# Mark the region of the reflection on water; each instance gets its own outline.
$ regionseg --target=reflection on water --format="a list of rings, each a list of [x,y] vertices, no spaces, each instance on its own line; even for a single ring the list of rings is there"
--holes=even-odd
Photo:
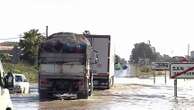
[[[178,80],[178,98],[175,99],[173,96],[174,95],[173,86],[173,80],[168,78],[166,86],[164,82],[164,77],[156,77],[156,84],[153,84],[153,78],[142,79],[136,78],[125,77],[126,75],[130,77],[129,70],[127,70],[116,72],[117,78],[115,78],[115,83],[114,87],[108,90],[96,90],[93,95],[86,100],[85,99],[77,100],[62,100],[64,101],[59,100],[43,102],[39,102],[38,97],[37,90],[37,86],[32,87],[32,91],[30,95],[24,95],[26,96],[18,95],[13,95],[12,98],[15,110],[38,110],[36,109],[45,110],[130,110],[128,109],[135,110],[181,110],[194,109],[194,89],[193,80]]]

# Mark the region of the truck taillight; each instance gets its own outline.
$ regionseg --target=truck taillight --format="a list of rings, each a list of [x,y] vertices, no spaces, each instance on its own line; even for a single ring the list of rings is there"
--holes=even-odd
[[[48,83],[49,82],[45,79],[41,79],[40,81],[40,85],[47,85]]]

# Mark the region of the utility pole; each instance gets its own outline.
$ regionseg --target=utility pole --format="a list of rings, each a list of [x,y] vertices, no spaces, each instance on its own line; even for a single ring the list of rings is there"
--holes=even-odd
[[[46,39],[48,36],[48,26],[46,26]]]
[[[190,56],[189,58],[190,50],[190,44],[188,44],[188,61],[190,61]]]

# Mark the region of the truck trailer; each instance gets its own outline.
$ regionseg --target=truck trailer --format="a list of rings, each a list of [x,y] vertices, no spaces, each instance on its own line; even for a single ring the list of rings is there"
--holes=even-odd
[[[114,81],[114,50],[113,45],[111,41],[111,36],[109,35],[100,35],[84,34],[89,41],[90,41],[92,47],[96,52],[97,50],[98,56],[98,62],[96,64],[92,65],[93,74],[94,88],[99,89],[109,89],[112,85],[113,87]]]
[[[91,63],[93,62],[91,57],[93,52],[90,43],[84,35],[72,33],[64,32],[61,32],[50,35],[45,41],[44,40],[41,44],[39,48],[38,62],[39,66],[39,95],[40,99],[55,98],[71,97],[82,98],[87,98],[92,94],[93,88],[93,74],[91,70]]]
[[[4,74],[4,70],[1,60],[0,62],[0,110],[13,110],[13,107],[10,95],[8,86],[6,84],[7,80],[5,80]],[[12,83],[11,80],[10,82]]]

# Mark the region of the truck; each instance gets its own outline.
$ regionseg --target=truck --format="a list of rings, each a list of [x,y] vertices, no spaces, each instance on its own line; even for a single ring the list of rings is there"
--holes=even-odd
[[[55,98],[82,98],[86,99],[92,94],[93,88],[93,74],[91,70],[91,66],[95,59],[91,57],[94,53],[89,41],[87,39],[84,35],[80,34],[73,33],[67,32],[59,32],[53,34],[48,37],[41,43],[39,47],[38,58],[39,72],[38,70],[39,76],[39,95],[40,99]]]
[[[95,89],[108,89],[113,86],[114,82],[114,50],[113,43],[111,41],[111,36],[109,35],[100,35],[84,34],[89,41],[90,41],[92,47],[96,52],[97,50],[98,58],[98,62],[96,64],[92,65],[94,86]]]
[[[3,66],[0,60],[0,110],[12,110],[13,108],[12,101],[11,100],[9,91],[5,84],[4,75],[4,71]]]

